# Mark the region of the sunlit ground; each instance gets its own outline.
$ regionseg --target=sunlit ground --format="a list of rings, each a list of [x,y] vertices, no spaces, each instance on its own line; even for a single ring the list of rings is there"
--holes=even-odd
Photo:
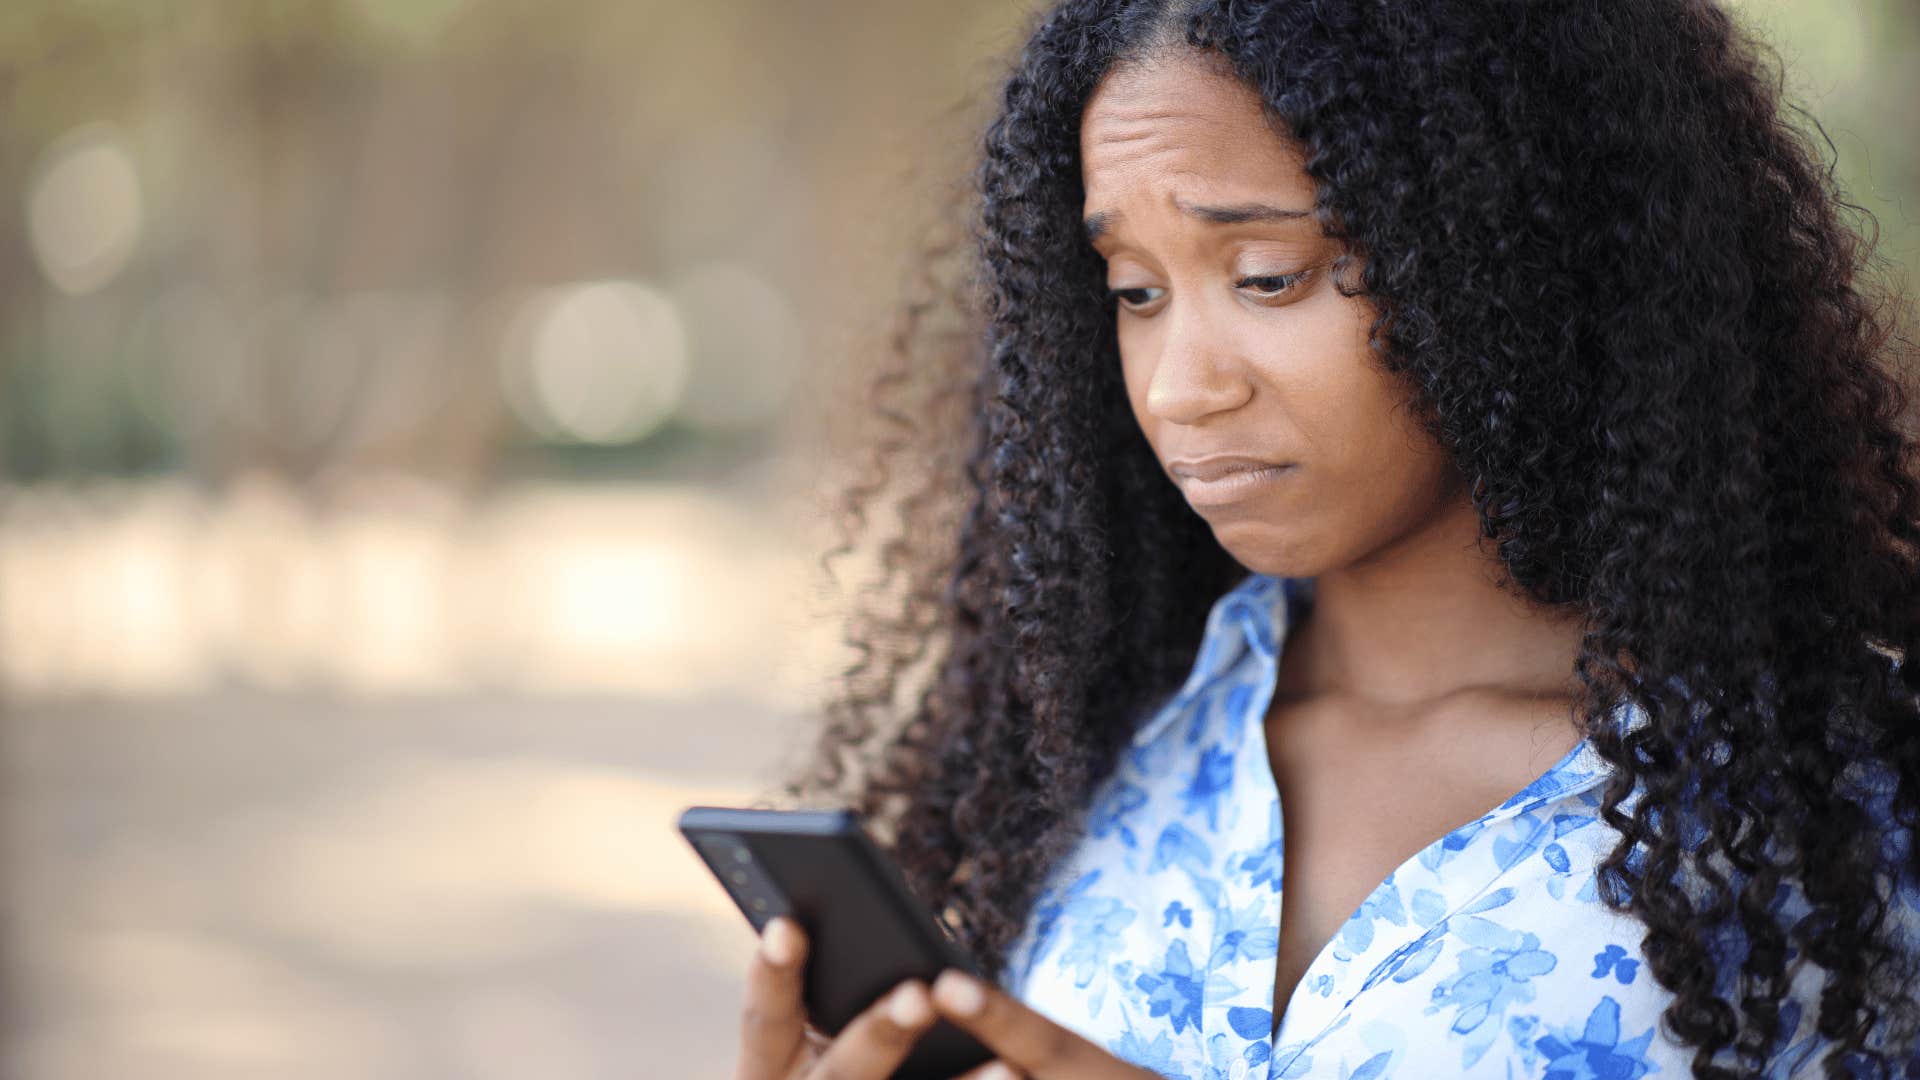
[[[356,485],[331,510],[318,510],[264,479],[215,498],[172,483],[104,483],[80,489],[6,492],[0,522],[0,673],[13,696],[197,694],[232,681],[276,689],[311,688],[372,695],[436,693],[477,687],[528,692],[603,690],[679,699],[723,688],[775,705],[805,701],[833,653],[832,630],[814,610],[813,534],[798,507],[696,488],[546,487],[516,490],[470,507],[416,481],[398,478]]]
[[[669,827],[684,804],[750,800],[765,792],[807,729],[807,697],[838,654],[809,594],[811,540],[772,503],[690,491],[563,488],[522,491],[470,508],[398,482],[367,489],[336,512],[317,513],[263,482],[214,499],[169,486],[12,495],[0,547],[0,661],[12,690],[0,763],[0,826],[5,830],[6,1077],[721,1077],[730,1062],[738,979],[753,945],[749,930]]]

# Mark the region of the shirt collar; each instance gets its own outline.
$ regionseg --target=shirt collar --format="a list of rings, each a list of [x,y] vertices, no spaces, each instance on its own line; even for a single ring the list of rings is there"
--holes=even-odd
[[[1282,578],[1253,572],[1214,602],[1210,610],[1193,669],[1182,687],[1157,715],[1135,733],[1132,744],[1139,747],[1155,740],[1183,711],[1197,693],[1237,665],[1250,650],[1272,663],[1297,611],[1312,598],[1313,578]]]
[[[1250,574],[1212,604],[1192,671],[1179,691],[1131,739],[1135,748],[1151,743],[1173,724],[1200,691],[1239,664],[1249,650],[1273,663],[1293,621],[1313,602],[1314,578]],[[1649,715],[1628,697],[1613,712],[1616,724],[1624,720],[1626,732],[1647,724]],[[1581,765],[1597,769],[1598,756],[1583,739]]]

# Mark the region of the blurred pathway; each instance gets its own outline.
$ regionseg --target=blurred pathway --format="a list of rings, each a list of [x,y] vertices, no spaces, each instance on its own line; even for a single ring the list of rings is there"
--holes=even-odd
[[[758,705],[687,702],[651,705],[626,699],[458,697],[388,700],[229,694],[164,701],[17,705],[4,717],[0,817],[4,838],[4,1076],[21,1080],[312,1077],[604,1078],[723,1077],[730,1063],[738,980],[754,941],[669,825],[688,801],[750,799],[767,786],[803,723]]]

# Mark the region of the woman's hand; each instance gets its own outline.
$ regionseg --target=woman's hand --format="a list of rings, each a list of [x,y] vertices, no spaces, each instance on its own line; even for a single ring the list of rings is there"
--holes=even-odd
[[[968,1033],[997,1055],[996,1061],[969,1071],[961,1080],[1164,1080],[1157,1074],[1119,1060],[1090,1041],[1044,1017],[1002,991],[960,971],[950,969],[941,973],[932,987],[932,1005],[942,1017]]]
[[[734,1080],[888,1080],[935,1018],[926,984],[913,979],[903,982],[848,1023],[838,1036],[830,1039],[808,1026],[802,1002],[802,977],[808,945],[805,933],[790,919],[775,916],[764,928],[759,949],[750,964],[741,1023],[741,1047]]]
[[[741,1050],[734,1080],[887,1080],[905,1060],[915,1043],[941,1016],[997,1054],[997,1060],[967,1072],[960,1080],[1161,1080],[1158,1074],[1125,1063],[1073,1032],[1040,1015],[1003,992],[955,969],[942,972],[931,990],[918,980],[904,981],[856,1017],[831,1039],[810,1027],[805,1016],[801,987],[808,943],[805,933],[790,919],[776,917],[767,923],[749,970],[741,1027]]]

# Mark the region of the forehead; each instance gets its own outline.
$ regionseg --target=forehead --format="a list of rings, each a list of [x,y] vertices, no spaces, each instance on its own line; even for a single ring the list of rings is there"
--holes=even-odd
[[[1292,206],[1312,205],[1313,185],[1305,173],[1298,150],[1271,118],[1257,92],[1208,55],[1187,51],[1116,66],[1097,86],[1082,114],[1079,136],[1083,182],[1088,211],[1105,207],[1109,201],[1156,193],[1170,206],[1177,191],[1198,195],[1258,197]]]

